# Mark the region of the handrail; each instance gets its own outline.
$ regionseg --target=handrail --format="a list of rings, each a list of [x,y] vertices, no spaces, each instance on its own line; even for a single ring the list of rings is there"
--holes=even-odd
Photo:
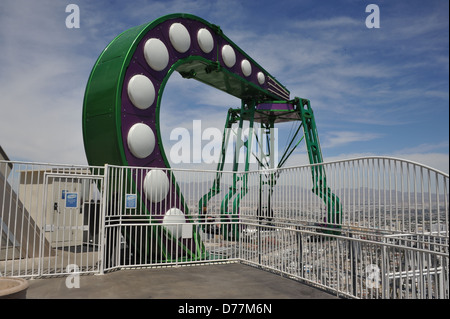
[[[360,160],[382,159],[398,161],[422,167],[423,168],[428,169],[434,172],[442,175],[449,178],[449,174],[437,169],[419,162],[401,158],[389,156],[364,156],[362,157],[356,157],[352,158],[335,160],[331,161],[325,161],[321,163],[311,164],[307,164],[287,166],[279,168],[265,168],[264,172],[278,171],[285,170],[308,167],[317,166],[323,166],[340,163],[347,162],[362,161]],[[236,173],[240,174],[245,173],[252,173],[259,172],[259,170],[239,171],[234,172],[231,170],[223,170],[222,173]],[[162,170],[181,171],[189,172],[194,170],[193,169],[187,168],[175,168],[165,168]],[[209,173],[218,171],[214,169],[199,169],[197,168],[193,171],[200,172],[205,172]],[[17,162],[15,163],[36,164],[40,163],[24,162]],[[122,167],[119,165],[108,165],[111,167]],[[136,166],[126,166],[129,168],[141,168]],[[51,164],[43,163],[46,165],[54,165],[56,164]],[[9,162],[7,161],[0,160],[0,162]],[[83,165],[72,165],[75,166],[85,166]],[[148,169],[152,169],[152,167],[148,167]]]

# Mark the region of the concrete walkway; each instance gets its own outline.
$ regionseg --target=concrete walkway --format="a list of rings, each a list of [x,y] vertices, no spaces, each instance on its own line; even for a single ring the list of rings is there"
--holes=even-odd
[[[29,280],[29,287],[27,293],[27,299],[336,299],[336,296],[323,291],[257,268],[238,263],[225,264],[203,265],[165,268],[137,269],[130,269],[120,270],[102,275],[85,275],[79,277],[79,288],[68,288],[66,282],[73,286],[77,282],[69,277],[61,277]]]

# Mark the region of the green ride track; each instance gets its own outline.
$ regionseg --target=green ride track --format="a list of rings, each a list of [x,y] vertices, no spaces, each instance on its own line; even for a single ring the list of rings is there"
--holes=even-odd
[[[262,143],[258,136],[252,137],[256,122],[267,131],[266,138],[269,145],[268,160],[263,156],[257,159],[261,168],[280,168],[304,139],[312,168],[313,192],[325,202],[327,207],[327,225],[340,225],[341,213],[340,202],[327,185],[322,156],[314,117],[309,100],[298,98],[291,99],[288,90],[225,35],[220,27],[193,15],[177,13],[165,16],[143,25],[126,30],[111,41],[98,58],[91,72],[86,88],[83,106],[83,137],[87,159],[90,165],[114,165],[147,168],[145,178],[127,173],[127,192],[136,193],[145,216],[135,216],[136,220],[149,220],[164,228],[156,237],[148,237],[142,242],[133,241],[137,234],[124,233],[129,243],[137,251],[142,251],[151,242],[156,242],[166,261],[198,260],[207,258],[204,245],[195,226],[191,238],[181,238],[170,232],[164,225],[168,211],[161,211],[160,207],[169,207],[171,211],[175,210],[187,224],[192,222],[191,215],[175,178],[168,170],[170,165],[163,146],[163,137],[161,132],[160,111],[163,92],[169,78],[176,70],[183,78],[194,79],[238,98],[242,101],[241,108],[229,108],[224,129],[221,153],[214,182],[210,190],[198,201],[198,212],[200,216],[212,197],[226,190],[220,188],[225,155],[233,125],[237,125],[237,136],[233,162],[233,181],[223,199],[220,212],[222,221],[238,222],[240,201],[248,193],[248,175],[250,159],[253,155],[251,148],[253,137],[257,143]],[[290,121],[300,123],[279,162],[274,164],[274,137],[272,132],[276,124]],[[145,191],[144,185],[170,185],[162,198],[151,198],[151,192]],[[261,184],[269,185],[269,203],[278,177],[276,171],[268,170],[269,176]],[[222,228],[226,239],[238,240],[237,223],[230,228]],[[250,133],[246,142],[242,139],[243,124],[248,122]],[[244,168],[240,170],[238,154],[245,148]],[[173,247],[177,247],[177,253],[173,253]],[[303,128],[303,138],[300,132]]]

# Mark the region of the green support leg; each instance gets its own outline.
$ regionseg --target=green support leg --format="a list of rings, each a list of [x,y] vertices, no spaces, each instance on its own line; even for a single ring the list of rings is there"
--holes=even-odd
[[[335,195],[327,185],[326,176],[323,165],[315,165],[312,167],[313,191],[314,193],[324,200],[327,207],[327,219],[325,222],[327,228],[340,228],[341,222],[341,213],[342,209],[339,198]],[[323,163],[322,155],[319,141],[313,112],[311,108],[309,100],[296,98],[294,102],[299,112],[303,124],[305,140],[310,164],[318,164]],[[337,232],[329,231],[332,233],[339,233]]]

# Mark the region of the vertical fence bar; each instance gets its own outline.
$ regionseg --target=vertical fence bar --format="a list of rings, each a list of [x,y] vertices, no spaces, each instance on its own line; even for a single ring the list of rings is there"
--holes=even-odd
[[[105,270],[105,257],[106,235],[106,217],[108,205],[108,191],[110,183],[109,182],[109,167],[106,163],[103,168],[103,181],[101,187],[101,198],[102,204],[100,210],[100,216],[99,220],[100,224],[99,234],[98,239],[99,237],[99,256],[98,254],[99,262],[99,273],[103,275]]]

